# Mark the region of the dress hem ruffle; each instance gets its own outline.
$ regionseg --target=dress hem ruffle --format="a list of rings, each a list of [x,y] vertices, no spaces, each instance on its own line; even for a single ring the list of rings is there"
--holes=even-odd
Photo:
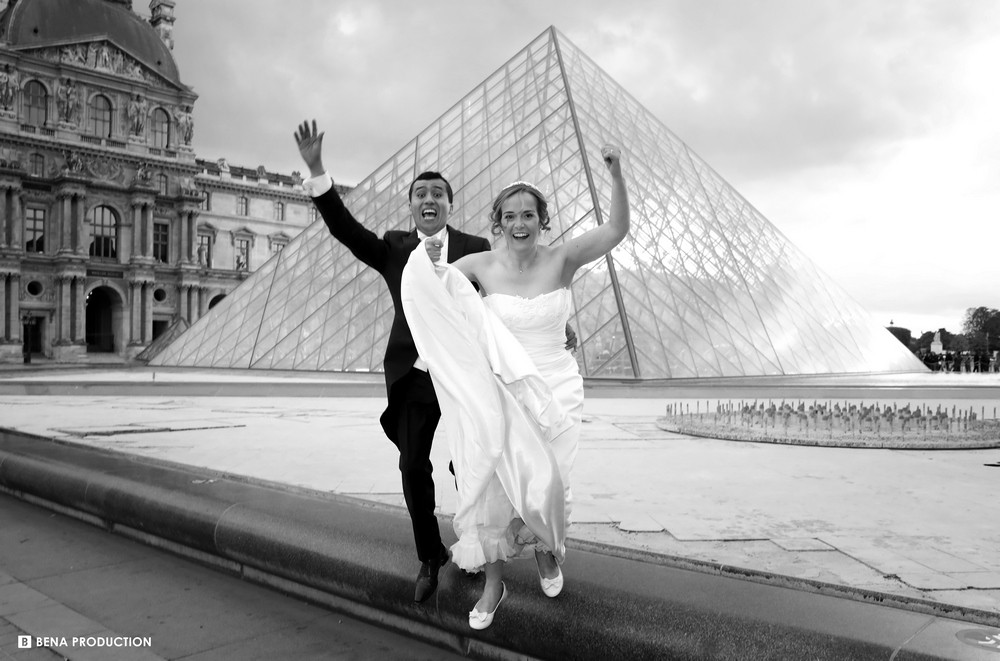
[[[498,561],[505,562],[522,556],[528,550],[552,553],[558,564],[562,564],[565,559],[565,545],[555,551],[539,540],[520,519],[514,519],[499,537],[486,536],[483,530],[471,530],[464,534],[451,548],[453,562],[464,571],[474,574],[482,571],[485,565]]]

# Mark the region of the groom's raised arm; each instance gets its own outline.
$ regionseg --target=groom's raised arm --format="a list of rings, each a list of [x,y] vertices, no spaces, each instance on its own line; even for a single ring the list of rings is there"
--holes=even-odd
[[[385,241],[359,223],[345,206],[334,188],[332,179],[322,164],[322,144],[324,133],[318,131],[315,119],[311,124],[307,121],[302,123],[294,134],[300,153],[310,172],[310,177],[304,184],[332,235],[349,249],[358,259],[380,272],[384,271],[389,251]]]

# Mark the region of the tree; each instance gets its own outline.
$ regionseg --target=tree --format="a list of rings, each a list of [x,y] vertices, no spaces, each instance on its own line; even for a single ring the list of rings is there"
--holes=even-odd
[[[912,349],[912,340],[911,331],[908,329],[894,326],[890,326],[886,329],[908,349]]]
[[[971,333],[984,332],[991,330],[989,326],[996,326],[1000,327],[1000,311],[994,309],[980,306],[982,307],[967,308],[963,318],[963,332],[967,334]]]
[[[1000,310],[985,307],[967,308],[963,320],[963,332],[968,341],[970,350],[980,350],[988,352],[1000,348]]]
[[[962,352],[970,349],[968,337],[964,334],[959,334],[952,336],[950,345],[946,345],[946,351],[951,352]]]
[[[928,331],[923,333],[917,338],[913,339],[912,344],[912,352],[919,355],[930,351],[930,346],[933,340],[934,332]]]

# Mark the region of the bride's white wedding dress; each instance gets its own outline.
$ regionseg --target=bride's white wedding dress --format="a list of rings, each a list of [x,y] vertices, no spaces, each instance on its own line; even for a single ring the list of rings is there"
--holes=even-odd
[[[584,388],[575,359],[565,348],[565,328],[571,307],[571,294],[566,288],[529,298],[494,293],[482,299],[462,273],[449,266],[434,267],[421,245],[412,254],[403,275],[401,292],[404,312],[421,357],[427,362],[439,401],[456,474],[459,501],[453,525],[459,540],[452,548],[454,563],[468,571],[477,571],[486,563],[515,557],[529,544],[551,551],[559,562],[563,561],[570,497],[568,479],[578,446]]]
[[[571,312],[572,296],[569,289],[563,288],[530,298],[503,294],[489,294],[483,301],[491,309],[524,349],[555,398],[566,412],[572,423],[568,429],[551,440],[550,445],[558,465],[565,487],[566,517],[569,518],[571,499],[568,477],[577,453],[583,404],[583,382],[576,359],[566,348],[566,325]]]

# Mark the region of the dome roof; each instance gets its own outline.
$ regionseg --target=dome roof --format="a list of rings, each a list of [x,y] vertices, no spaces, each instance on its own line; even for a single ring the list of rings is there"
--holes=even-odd
[[[176,64],[170,50],[147,20],[134,13],[124,4],[102,0],[18,0],[0,16],[0,37],[12,48],[19,49],[86,42],[107,39],[154,71],[182,88]]]

